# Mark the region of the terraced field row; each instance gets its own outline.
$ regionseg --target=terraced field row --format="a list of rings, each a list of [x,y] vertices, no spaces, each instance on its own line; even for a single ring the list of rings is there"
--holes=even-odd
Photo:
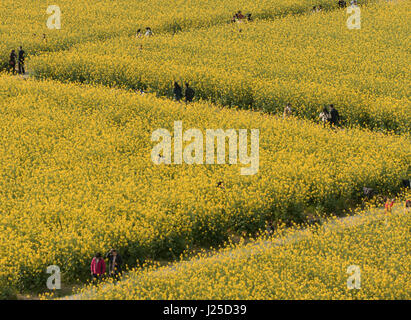
[[[271,240],[260,239],[247,245],[232,246],[213,254],[202,254],[194,259],[174,264],[173,266],[134,271],[123,280],[115,285],[103,283],[97,288],[83,288],[78,295],[69,298],[74,299],[160,299],[182,300],[187,299],[262,299],[266,300],[281,299],[410,299],[410,247],[409,249],[411,220],[409,212],[404,214],[402,206],[398,205],[391,215],[386,216],[376,210],[340,220],[331,220],[322,227],[315,226],[305,230],[278,230]],[[350,290],[346,284],[355,270],[355,279],[359,282],[360,290]]]
[[[119,248],[129,264],[148,257],[177,257],[187,246],[219,244],[233,232],[254,232],[264,226],[266,220],[303,221],[308,213],[341,210],[360,197],[364,185],[381,192],[398,191],[410,162],[409,137],[380,134],[356,129],[329,130],[304,120],[278,118],[250,111],[219,108],[206,102],[187,105],[157,98],[149,94],[142,96],[123,90],[67,84],[51,81],[22,80],[3,74],[0,78],[0,138],[0,171],[0,252],[0,287],[2,291],[12,288],[28,289],[46,283],[45,267],[53,263],[61,266],[66,280],[87,274],[85,266],[94,253],[113,246]],[[155,165],[150,156],[155,143],[151,141],[153,131],[162,127],[173,133],[175,120],[182,120],[183,129],[196,128],[203,132],[207,129],[259,129],[259,172],[248,176],[240,175],[242,164],[200,165]],[[183,144],[184,149],[189,145],[188,141]]]
[[[17,49],[21,44],[29,55],[36,55],[44,51],[56,51],[69,48],[74,44],[124,35],[133,36],[140,27],[143,31],[147,27],[151,27],[155,33],[174,33],[182,30],[228,23],[235,12],[242,10],[244,14],[249,12],[253,14],[254,19],[270,19],[289,14],[297,14],[309,12],[313,5],[322,5],[324,9],[336,9],[336,2],[331,0],[283,0],[279,1],[259,0],[254,1],[236,0],[229,1],[221,0],[186,0],[166,1],[160,0],[140,1],[120,0],[116,1],[102,0],[87,2],[80,0],[59,0],[52,3],[45,0],[2,0],[0,7],[0,66],[4,68],[7,64],[11,49]],[[61,13],[60,25],[61,29],[48,29],[47,22],[53,12],[47,13],[48,5],[57,5]],[[369,0],[364,0],[360,2],[366,4]],[[46,41],[42,38],[46,34]]]
[[[134,89],[140,88],[171,97],[174,81],[189,82],[196,91],[197,98],[209,100],[217,104],[282,113],[286,103],[291,102],[297,116],[319,121],[319,114],[325,105],[334,104],[339,111],[345,126],[360,126],[380,130],[410,133],[411,126],[410,80],[410,47],[409,2],[382,3],[362,7],[363,29],[351,30],[346,27],[347,14],[344,9],[301,16],[289,16],[273,21],[264,21],[247,24],[233,24],[184,32],[173,36],[166,34],[147,39],[124,37],[77,46],[71,50],[34,57],[29,63],[36,77],[118,86]]]

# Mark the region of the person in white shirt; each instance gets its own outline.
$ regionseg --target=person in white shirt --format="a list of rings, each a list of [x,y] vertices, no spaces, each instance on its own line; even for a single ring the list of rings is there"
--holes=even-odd
[[[149,37],[153,35],[153,33],[150,27],[147,27],[146,29],[145,36]]]
[[[319,116],[319,117],[322,122],[324,126],[325,127],[330,120],[331,118],[331,116],[327,108],[328,107],[324,107],[322,111]]]

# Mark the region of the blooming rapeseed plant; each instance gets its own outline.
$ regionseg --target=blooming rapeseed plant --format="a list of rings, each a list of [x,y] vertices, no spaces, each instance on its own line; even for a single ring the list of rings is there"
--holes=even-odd
[[[213,27],[205,27],[175,35],[165,34],[147,39],[136,39],[132,37],[123,37],[80,45],[69,51],[41,55],[32,59],[30,63],[36,77],[48,77],[61,80],[71,80],[137,89],[144,88],[162,95],[172,96],[174,81],[189,82],[196,91],[196,97],[225,105],[282,113],[286,103],[291,102],[296,116],[319,121],[319,114],[325,105],[334,104],[340,113],[344,125],[368,127],[377,130],[410,132],[411,120],[409,93],[409,54],[405,48],[409,40],[409,25],[405,17],[410,13],[408,1],[394,3],[381,3],[362,8],[363,29],[350,31],[344,24],[348,14],[343,10],[304,15],[291,15],[272,21],[261,21],[242,25],[240,33],[237,24],[226,24]]]
[[[190,260],[180,262],[170,266],[134,270],[122,281],[114,285],[104,283],[92,291],[86,286],[73,298],[90,299],[249,299],[339,299],[410,299],[411,290],[409,279],[411,272],[411,264],[409,248],[411,220],[410,213],[404,214],[399,205],[388,217],[384,217],[380,209],[372,209],[366,212],[360,212],[352,217],[340,220],[333,218],[324,223],[323,227],[311,226],[305,232],[293,228],[285,230],[281,228],[269,239],[258,239],[246,245],[233,245],[216,252],[203,253]],[[347,267],[351,265],[357,265],[361,272],[361,288],[350,290],[347,286]],[[384,223],[388,219],[389,224]]]
[[[221,108],[207,102],[186,105],[147,94],[143,96],[124,90],[49,81],[23,80],[10,76],[0,75],[0,159],[2,164],[0,178],[0,252],[0,291],[13,287],[24,289],[45,285],[48,275],[45,271],[48,265],[59,265],[65,282],[86,274],[93,254],[116,246],[128,264],[135,264],[137,259],[163,256],[176,257],[189,246],[221,243],[232,232],[254,232],[263,227],[266,220],[303,221],[306,215],[305,208],[315,206],[321,213],[344,209],[348,201],[359,198],[364,184],[382,193],[397,190],[410,162],[410,141],[408,135],[398,136],[357,129],[331,130],[307,121],[294,118],[286,119],[250,111]],[[241,177],[238,165],[155,165],[151,160],[151,134],[157,127],[172,130],[174,119],[181,119],[186,127],[207,128],[256,128],[260,130],[260,168],[257,175]],[[219,181],[223,181],[224,189],[216,187]]]

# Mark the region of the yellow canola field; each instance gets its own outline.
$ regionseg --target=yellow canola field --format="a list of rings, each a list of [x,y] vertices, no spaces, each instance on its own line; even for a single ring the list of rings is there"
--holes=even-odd
[[[92,1],[74,0],[61,0],[53,2],[45,0],[2,0],[0,4],[0,67],[5,67],[9,60],[10,51],[23,45],[27,54],[36,55],[44,51],[54,51],[69,48],[74,44],[99,39],[105,39],[121,35],[133,36],[140,27],[143,31],[146,27],[151,27],[155,33],[172,33],[191,28],[204,27],[228,22],[236,11],[241,10],[245,13],[251,12],[255,18],[264,19],[269,19],[288,14],[297,14],[309,11],[313,5],[321,5],[326,9],[336,8],[336,2],[332,0],[283,0],[279,1],[263,0],[250,1],[242,0],[174,0],[170,1],[158,0],[146,0],[142,1],[126,0],[96,0]],[[61,29],[48,29],[47,20],[52,15],[47,13],[48,5],[58,5],[61,12]],[[45,33],[47,41],[42,40]]]
[[[304,231],[279,229],[272,239],[253,242],[247,245],[237,245],[213,254],[201,254],[196,258],[166,267],[136,270],[116,285],[104,283],[97,289],[84,288],[73,298],[90,299],[117,299],[144,300],[169,299],[173,300],[188,299],[269,299],[350,299],[402,299],[407,300],[411,298],[411,287],[409,279],[411,272],[411,255],[409,244],[411,240],[411,218],[409,210],[405,215],[401,206],[397,206],[389,216],[383,216],[379,210],[372,210],[370,214],[361,213],[350,220],[332,220],[328,222],[332,227],[312,227]],[[351,286],[356,284],[358,289],[348,289],[347,281]]]
[[[409,136],[386,135],[358,129],[326,129],[307,121],[292,119],[287,120],[250,111],[219,108],[206,102],[187,105],[157,98],[149,94],[143,96],[122,90],[45,81],[24,80],[4,75],[0,75],[0,160],[2,164],[0,171],[0,292],[4,293],[13,288],[25,289],[44,287],[48,276],[45,271],[48,265],[60,265],[64,281],[87,276],[90,260],[96,251],[104,252],[111,247],[118,247],[127,263],[132,264],[138,259],[178,256],[187,246],[219,244],[232,232],[254,232],[263,226],[266,220],[302,221],[307,213],[340,211],[361,195],[363,186],[373,187],[379,192],[397,191],[408,169],[411,152]],[[251,176],[240,175],[240,165],[154,165],[151,159],[151,133],[160,127],[173,132],[173,121],[183,120],[183,129],[260,129],[259,172]],[[222,181],[224,188],[216,187]]]
[[[350,31],[345,24],[348,17],[345,9],[298,16],[289,16],[273,21],[261,21],[257,23],[224,25],[171,35],[156,36],[149,39],[121,38],[82,45],[69,51],[43,55],[32,59],[30,65],[36,76],[132,88],[144,88],[171,97],[174,80],[181,84],[188,81],[196,91],[197,97],[224,105],[231,105],[282,113],[286,103],[291,102],[298,116],[319,121],[319,114],[324,106],[333,103],[339,111],[345,125],[352,125],[399,132],[410,132],[411,125],[410,82],[410,31],[409,20],[411,11],[409,1],[383,3],[361,7],[362,29]]]

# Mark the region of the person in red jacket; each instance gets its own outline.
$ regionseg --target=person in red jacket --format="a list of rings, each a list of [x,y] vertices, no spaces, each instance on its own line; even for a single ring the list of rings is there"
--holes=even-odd
[[[387,199],[386,203],[385,204],[385,212],[386,214],[391,213],[393,205],[394,205],[395,199]]]
[[[93,278],[94,281],[98,281],[101,280],[106,271],[106,265],[104,260],[102,257],[101,253],[97,253],[93,259],[92,258],[90,269],[91,267],[91,274]]]

